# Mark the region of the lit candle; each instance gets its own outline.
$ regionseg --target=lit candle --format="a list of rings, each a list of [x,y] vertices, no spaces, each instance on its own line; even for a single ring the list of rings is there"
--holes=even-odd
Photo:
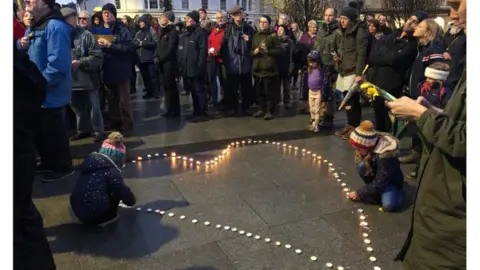
[[[341,186],[345,187],[346,185],[346,183],[342,183]]]
[[[160,153],[155,153],[155,157],[156,155],[158,158],[159,154]]]
[[[147,157],[150,158],[153,156],[149,154],[148,153]]]
[[[312,154],[313,158],[314,157],[318,156],[316,154]]]
[[[136,160],[132,160],[132,163],[136,163]]]
[[[359,224],[363,227],[369,226],[368,225],[368,223],[364,221],[363,221]]]
[[[347,188],[342,189],[347,192],[350,190]]]
[[[371,242],[371,240],[367,238],[368,239],[364,239],[364,241],[366,244],[370,244]]]
[[[315,256],[311,256],[310,259],[312,261],[316,261],[319,259]]]
[[[367,218],[363,215],[361,215],[360,218],[361,220],[365,220]]]
[[[373,262],[375,262],[377,260],[376,257],[371,256],[370,258],[369,256],[369,260]]]
[[[333,268],[333,264],[329,262],[327,262],[326,265],[327,268]]]
[[[187,157],[183,157],[183,160],[187,160]]]
[[[164,153],[163,156],[166,157],[169,155],[166,153]]]
[[[268,140],[264,142],[268,144],[270,142]]]
[[[311,154],[311,151],[307,151],[307,154]]]
[[[196,161],[196,164],[199,165],[202,163],[200,161]]]
[[[141,157],[137,157],[137,158],[140,162],[143,158]]]
[[[242,144],[245,144],[245,141],[243,139]]]
[[[171,156],[175,157],[177,155],[175,154],[177,153],[173,152],[172,151]]]
[[[285,147],[288,145],[284,144],[281,146]]]
[[[298,147],[293,148],[296,150],[298,150]]]
[[[194,160],[195,159],[191,158],[190,157],[189,162],[193,162]]]
[[[373,250],[373,248],[372,247],[367,247],[366,249],[368,252],[372,252]]]
[[[363,237],[368,237],[369,236],[368,233],[363,233],[363,235],[362,233]]]
[[[306,152],[306,149],[302,149],[302,152]]]
[[[293,147],[290,145],[287,147],[291,149]]]
[[[364,213],[362,212],[365,210],[361,209],[356,210],[360,213]]]

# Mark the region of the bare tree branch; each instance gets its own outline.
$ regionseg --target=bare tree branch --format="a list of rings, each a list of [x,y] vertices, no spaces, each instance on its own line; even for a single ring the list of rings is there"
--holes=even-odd
[[[439,0],[383,0],[382,3],[386,14],[395,19],[403,19],[405,20],[415,12],[420,11],[435,12],[437,8],[441,5],[443,1]]]
[[[271,5],[277,13],[284,13],[288,15],[292,20],[296,22],[300,25],[306,26],[307,22],[313,19],[316,19],[320,17],[324,9],[330,6],[330,0],[266,0],[266,4]]]

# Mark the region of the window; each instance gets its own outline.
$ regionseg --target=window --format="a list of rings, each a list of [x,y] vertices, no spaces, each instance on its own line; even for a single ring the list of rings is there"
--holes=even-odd
[[[203,9],[208,9],[208,0],[201,0],[201,5]]]
[[[121,9],[121,0],[115,0],[115,5],[116,9]]]
[[[159,1],[157,0],[148,0],[148,9],[159,9]]]
[[[237,6],[240,5],[240,0],[236,0],[236,4]]]
[[[242,0],[241,3],[241,7],[242,5],[243,10],[246,10],[247,2],[246,0]]]
[[[220,10],[226,10],[226,0],[220,0]]]
[[[259,13],[263,13],[261,14],[265,13],[265,5],[263,0],[260,0],[259,3]]]
[[[248,0],[248,10],[251,11],[252,9],[252,0]]]
[[[182,9],[189,9],[189,0],[182,0]]]

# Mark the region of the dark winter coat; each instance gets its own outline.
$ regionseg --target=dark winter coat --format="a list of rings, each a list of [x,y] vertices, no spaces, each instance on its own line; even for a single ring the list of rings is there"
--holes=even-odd
[[[175,25],[169,25],[163,28],[158,39],[157,50],[156,48],[155,55],[156,63],[160,70],[162,70],[168,74],[173,74],[167,71],[176,72],[177,70],[177,51],[179,44],[179,34],[176,29]]]
[[[280,41],[274,33],[270,30],[260,31],[256,33],[253,39],[251,53],[253,57],[252,72],[254,76],[261,78],[267,77],[278,76],[279,72],[277,64],[277,59],[281,52],[281,45]],[[258,49],[263,42],[267,48],[267,53],[259,52],[256,56],[254,52],[257,47]]]
[[[252,43],[255,33],[254,29],[245,22],[244,22],[239,26],[234,23],[230,24],[225,30],[222,41],[222,44],[220,48],[220,55],[222,58],[227,74],[235,75],[248,74],[252,72],[252,57],[250,53],[252,47]],[[242,36],[247,34],[250,40],[245,41]]]
[[[451,57],[451,61],[449,59],[450,73],[446,81],[454,87],[460,79],[464,69],[466,68],[466,36],[463,30],[455,35],[451,35],[448,31],[443,40],[445,51],[449,53]]]
[[[84,223],[88,224],[92,221],[100,219],[110,208],[113,196],[116,200],[113,202],[120,200],[125,204],[132,207],[136,202],[135,197],[128,186],[126,186],[121,175],[121,171],[109,157],[100,153],[92,153],[83,162],[81,170],[81,174],[77,180],[73,190],[70,196],[70,203],[76,217]]]
[[[402,87],[407,84],[407,74],[413,63],[417,54],[417,40],[410,36],[401,37],[401,33],[396,32],[381,38],[383,39],[377,41],[370,53],[368,60],[369,70],[368,68],[367,79],[372,83],[398,97],[402,94]]]
[[[467,177],[466,168],[467,156],[466,147],[467,141],[466,78],[466,70],[462,76],[443,112],[439,113],[432,109],[427,110],[416,123],[427,144],[426,151],[422,156],[418,173],[418,187],[412,217],[412,222],[406,243],[396,259],[404,261],[403,266],[405,270],[428,269],[466,269],[466,239],[467,235],[466,226],[467,215],[466,210],[467,204],[466,199]]]
[[[446,85],[441,85],[438,83],[433,83],[433,85],[427,82],[425,82],[421,88],[420,91],[421,96],[422,96],[432,105],[438,108],[443,109],[446,105],[452,93],[450,88]]]
[[[85,90],[97,90],[100,86],[99,75],[100,69],[103,63],[103,54],[94,36],[86,29],[78,27],[72,30],[73,35],[73,45],[72,52],[73,58],[80,61],[79,68],[74,70],[72,68],[72,91]]]
[[[183,75],[190,78],[205,77],[207,69],[208,36],[204,30],[200,27],[196,25],[188,26],[186,30],[184,43],[183,50]]]
[[[179,36],[178,47],[176,52],[177,56],[177,59],[178,69],[183,72],[184,68],[183,67],[184,44],[185,45],[186,30],[179,32]]]
[[[358,22],[353,24],[346,29],[340,29],[342,35],[340,41],[340,45],[339,54],[340,60],[338,68],[339,74],[342,76],[347,76],[353,74],[357,76],[361,76],[366,64],[367,60],[367,55],[368,43],[369,35],[365,28],[360,26]]]
[[[293,33],[292,29],[288,26],[283,26],[285,30],[285,35],[289,37],[294,43],[297,42],[297,37],[296,39],[295,33]],[[273,31],[276,32],[277,32],[279,27],[280,26],[276,25],[273,27]]]
[[[281,50],[279,56],[275,59],[277,59],[277,62],[279,74],[282,78],[288,77],[289,75],[293,73],[294,65],[294,64],[292,60],[293,51],[295,46],[293,41],[287,36],[283,37],[285,38],[279,38]]]
[[[342,34],[339,29],[337,21],[333,21],[329,24],[321,24],[321,27],[317,34],[314,49],[320,53],[322,60],[323,64],[332,66],[336,64],[334,63],[332,53],[336,53],[338,56]]]
[[[134,40],[133,38],[133,43],[137,49],[137,52],[139,63],[153,63],[158,40],[157,32],[149,27],[148,23],[145,23],[145,27],[140,29],[136,34]],[[140,41],[142,45],[139,47]]]
[[[135,46],[132,42],[132,37],[128,29],[121,21],[117,20],[111,28],[105,28],[103,25],[98,28],[92,28],[92,33],[95,35],[114,35],[109,48],[104,47],[102,50],[104,54],[104,60],[102,68],[102,79],[105,84],[119,84],[128,81],[132,76],[133,55],[135,52]]]
[[[386,187],[393,186],[400,190],[402,189],[404,180],[403,173],[400,167],[400,163],[396,155],[398,150],[398,143],[395,138],[388,134],[382,134],[376,147],[373,152],[372,168],[373,170],[373,180],[356,191],[360,201],[364,203],[375,204],[381,204],[381,196]]]
[[[445,61],[443,54],[444,50],[442,42],[438,40],[434,40],[425,45],[418,44],[417,49],[418,54],[414,61],[411,69],[409,82],[410,96],[415,99],[420,95],[419,90],[425,80],[424,72],[427,67],[436,62]]]

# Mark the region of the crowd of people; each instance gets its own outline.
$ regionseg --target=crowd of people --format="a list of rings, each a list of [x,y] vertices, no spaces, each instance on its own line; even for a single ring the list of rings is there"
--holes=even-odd
[[[130,93],[136,92],[136,66],[140,71],[145,87],[144,99],[159,99],[164,94],[165,118],[180,117],[180,95],[191,95],[193,109],[192,122],[209,121],[209,105],[228,116],[251,116],[271,121],[280,111],[281,104],[286,111],[295,107],[291,89],[299,90],[302,107],[299,112],[310,116],[308,127],[313,133],[333,127],[337,104],[354,84],[367,81],[385,90],[398,100],[387,102],[379,96],[370,101],[375,113],[375,124],[362,120],[363,94],[356,92],[346,101],[345,110],[348,125],[334,134],[349,141],[355,149],[355,158],[360,176],[366,185],[348,196],[351,200],[381,204],[386,211],[398,211],[403,203],[403,175],[399,163],[416,163],[416,169],[406,177],[419,178],[419,187],[409,237],[398,259],[403,260],[406,269],[449,269],[465,263],[466,117],[465,103],[466,89],[466,0],[451,0],[450,23],[447,30],[424,11],[413,12],[400,29],[391,29],[387,16],[367,14],[362,21],[355,1],[340,11],[330,8],[324,9],[323,24],[311,19],[305,31],[285,14],[280,14],[275,24],[268,15],[262,15],[255,27],[245,20],[245,12],[239,5],[226,12],[218,11],[212,21],[204,9],[190,11],[183,22],[176,23],[175,13],[166,10],[158,19],[148,14],[142,16],[117,18],[117,10],[113,4],[106,4],[92,15],[85,11],[80,12],[68,7],[59,8],[54,0],[28,0],[26,11],[19,12],[14,5],[15,113],[19,120],[13,127],[20,140],[15,142],[15,170],[24,180],[15,182],[15,189],[30,190],[15,198],[15,222],[40,242],[34,249],[47,269],[54,269],[47,243],[39,229],[42,220],[31,199],[31,184],[35,173],[42,173],[42,182],[53,182],[74,174],[68,141],[92,137],[95,142],[104,142],[99,152],[92,154],[85,160],[81,175],[87,174],[72,194],[71,214],[85,223],[104,224],[116,219],[118,202],[123,199],[129,205],[135,204],[135,197],[124,184],[119,173],[126,159],[122,135],[114,131],[106,141],[106,130],[125,132],[134,128]],[[393,117],[415,123],[418,132],[412,135],[412,150],[408,155],[397,158],[398,140],[392,135]],[[94,217],[82,207],[86,193],[110,185],[119,188],[115,200],[108,200]],[[76,114],[76,135],[68,138],[67,106]],[[30,256],[33,248],[27,240],[19,238],[14,241],[21,251],[18,256]],[[105,170],[111,181],[104,184],[91,177],[96,170]],[[458,252],[448,253],[453,243]],[[22,170],[24,162],[33,170]],[[37,154],[41,162],[34,168]]]

